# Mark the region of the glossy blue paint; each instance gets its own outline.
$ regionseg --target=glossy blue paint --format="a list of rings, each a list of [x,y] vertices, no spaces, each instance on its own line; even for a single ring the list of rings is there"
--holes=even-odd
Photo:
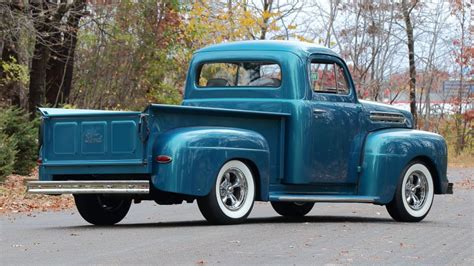
[[[362,173],[359,184],[358,195],[376,196],[380,197],[379,204],[386,204],[392,199],[398,180],[404,169],[410,161],[418,159],[428,163],[436,167],[430,169],[435,179],[435,192],[439,193],[446,190],[448,181],[446,176],[447,154],[446,144],[444,139],[440,135],[423,131],[408,129],[386,129],[370,133],[367,137],[364,149],[363,158]]]
[[[436,177],[437,193],[444,193],[447,187],[446,168],[446,145],[439,135],[412,130],[412,118],[410,113],[386,105],[358,100],[349,70],[343,60],[331,50],[310,44],[274,41],[249,41],[222,44],[203,48],[195,53],[189,68],[182,106],[150,105],[142,112],[115,112],[92,110],[41,109],[43,118],[40,156],[44,159],[40,169],[40,180],[53,180],[58,175],[145,174],[157,190],[192,196],[204,196],[210,191],[220,167],[228,160],[239,159],[250,164],[258,179],[257,200],[278,200],[286,195],[305,194],[310,198],[319,195],[340,195],[349,200],[373,199],[378,205],[391,201],[398,178],[406,165],[417,157],[428,162]],[[197,86],[196,79],[199,68],[205,62],[240,61],[270,61],[280,64],[282,81],[280,87],[222,87],[202,88]],[[308,72],[311,59],[335,63],[342,67],[350,88],[349,95],[342,95],[312,92]],[[390,112],[405,117],[404,123],[370,120],[370,112]],[[160,165],[153,159],[160,154],[172,157],[172,162]]]
[[[185,127],[170,130],[158,136],[159,141],[155,143],[154,154],[171,156],[174,160],[167,164],[155,164],[152,173],[152,183],[158,188],[165,191],[198,196],[203,196],[208,194],[214,182],[220,167],[227,161],[231,159],[238,159],[253,162],[259,171],[259,187],[263,189],[259,193],[267,198],[268,192],[270,169],[270,150],[266,139],[260,134],[254,131],[237,128],[213,127]]]
[[[286,120],[290,114],[213,108],[207,108],[188,106],[152,105],[147,109],[151,131],[150,136],[154,156],[163,155],[171,156],[173,160],[169,165],[155,164],[152,173],[152,183],[160,190],[199,196],[207,194],[210,189],[209,182],[213,181],[222,165],[227,161],[233,159],[243,159],[253,163],[257,168],[260,186],[259,195],[264,199],[268,198],[268,186],[270,179],[274,182],[283,178],[285,127]]]
[[[40,156],[42,163],[39,170],[41,180],[52,180],[54,175],[72,174],[76,175],[83,174],[117,174],[128,173],[132,174],[148,173],[150,167],[147,162],[147,150],[143,141],[138,136],[138,129],[140,122],[141,112],[126,112],[110,111],[39,108],[42,115],[41,132],[41,140],[43,144],[40,150]]]

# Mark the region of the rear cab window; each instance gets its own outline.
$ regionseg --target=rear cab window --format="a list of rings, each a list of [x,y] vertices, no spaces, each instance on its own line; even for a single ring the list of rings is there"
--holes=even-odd
[[[201,88],[224,87],[271,87],[276,88],[280,87],[282,80],[281,69],[280,65],[274,62],[267,62],[247,61],[237,62],[233,61],[231,62],[213,62],[203,63],[198,69],[196,84]]]

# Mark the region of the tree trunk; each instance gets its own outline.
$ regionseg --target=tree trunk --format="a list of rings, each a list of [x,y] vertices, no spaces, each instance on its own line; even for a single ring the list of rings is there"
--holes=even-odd
[[[46,77],[46,69],[49,56],[49,50],[46,45],[48,36],[44,34],[47,30],[47,20],[45,12],[47,5],[41,1],[35,1],[31,3],[32,15],[34,26],[36,33],[35,43],[30,72],[30,79],[28,101],[28,108],[31,118],[35,117],[36,108],[41,104],[45,89]]]
[[[10,104],[19,107],[21,106],[20,93],[21,88],[18,81],[12,81],[8,82],[1,82],[0,84],[2,87],[0,91],[2,92],[1,98],[3,98],[2,100],[8,101]],[[17,50],[17,36],[10,36],[13,38],[10,40],[5,39],[3,46],[1,57],[2,61],[9,63],[13,63],[14,62],[19,63],[19,58]],[[0,76],[1,80],[6,81],[7,73],[3,73],[3,68],[0,67]]]
[[[329,48],[330,48],[331,40],[331,32],[333,28],[333,25],[337,11],[337,7],[339,4],[339,0],[331,0],[330,2],[329,0],[330,11],[328,21],[329,19],[326,33],[325,46]]]
[[[20,34],[11,29],[16,27],[15,23],[17,23],[13,17],[15,12],[23,12],[23,5],[14,1],[3,6],[4,9],[0,13],[2,17],[0,20],[0,32],[2,32],[3,37],[0,41],[1,60],[9,64],[13,63],[20,64],[19,47],[19,42]],[[21,83],[19,80],[7,81],[7,73],[4,72],[2,67],[0,67],[0,90],[2,101],[17,107],[21,107],[21,92],[23,88]]]
[[[425,113],[424,115],[425,117],[424,121],[423,130],[429,130],[430,128],[431,104],[431,100],[430,96],[432,87],[433,86],[434,76],[435,72],[434,74],[432,69],[432,74],[430,78],[430,81],[427,88],[425,99]]]
[[[77,34],[80,20],[83,14],[83,10],[85,6],[85,0],[76,0],[71,7],[67,7],[57,12],[56,20],[52,22],[55,29],[60,29],[60,21],[66,11],[69,10],[69,14],[66,25],[66,31],[57,31],[52,37],[50,51],[51,49],[51,55],[48,62],[48,67],[46,73],[46,102],[55,108],[60,104],[67,102],[70,93],[73,75],[74,57],[77,40]]]
[[[57,102],[61,100],[60,98],[61,86],[64,74],[65,64],[67,57],[66,52],[62,44],[62,36],[61,32],[57,31],[51,37],[50,55],[47,63],[46,74],[45,99],[46,103],[52,107],[57,107]]]
[[[83,12],[86,6],[86,0],[76,0],[75,6],[71,9],[75,11],[69,18],[68,22],[68,26],[70,29],[70,33],[68,34],[68,38],[65,43],[65,46],[68,52],[68,59],[66,62],[66,66],[63,84],[62,85],[62,89],[64,102],[68,102],[69,97],[72,85],[73,74],[75,53],[77,42],[77,35],[79,28],[79,23],[81,19],[84,14]]]
[[[42,102],[45,89],[46,79],[46,71],[47,63],[49,56],[49,51],[47,47],[43,44],[39,36],[36,39],[30,73],[29,96],[29,108],[30,116],[34,117],[37,108]]]
[[[410,111],[413,116],[414,120],[414,128],[418,127],[417,126],[417,117],[416,94],[416,74],[415,59],[414,42],[413,27],[410,16],[411,11],[417,3],[416,0],[409,8],[407,4],[407,0],[402,0],[402,9],[403,17],[405,22],[407,38],[407,43],[409,55],[409,71],[410,79],[409,83],[410,89],[409,93],[410,105]]]
[[[261,40],[265,40],[266,38],[266,34],[268,30],[268,27],[269,17],[265,17],[262,13],[263,19],[263,24],[261,27],[260,41]],[[263,3],[263,12],[268,12],[269,14],[272,10],[273,0],[264,0]]]
[[[459,59],[460,65],[460,81],[458,93],[458,102],[459,106],[455,117],[456,135],[457,141],[456,139],[455,152],[458,155],[464,150],[465,146],[466,129],[467,121],[463,119],[462,112],[463,114],[463,105],[464,73],[464,60],[465,38],[465,14],[463,9],[461,12],[461,18],[460,22],[461,30],[461,38]]]

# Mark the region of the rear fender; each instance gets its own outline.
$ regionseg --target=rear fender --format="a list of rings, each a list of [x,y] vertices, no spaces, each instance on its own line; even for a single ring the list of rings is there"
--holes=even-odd
[[[359,195],[374,196],[380,199],[375,203],[382,204],[388,204],[393,198],[400,176],[409,162],[413,160],[421,160],[425,162],[433,175],[435,186],[435,192],[439,194],[447,189],[448,183],[446,175],[447,167],[447,152],[445,140],[440,135],[428,132],[408,129],[388,129],[370,133],[367,137],[365,142],[361,175],[359,181]]]
[[[236,128],[216,127],[185,127],[171,130],[159,135],[153,149],[154,157],[161,155],[171,156],[172,161],[166,164],[153,162],[152,184],[158,189],[165,191],[195,196],[204,196],[208,194],[222,165],[232,159],[237,159],[251,162],[250,168],[256,172],[257,194],[259,200],[264,200],[268,198],[269,169],[269,150],[267,142],[263,136],[253,131]]]

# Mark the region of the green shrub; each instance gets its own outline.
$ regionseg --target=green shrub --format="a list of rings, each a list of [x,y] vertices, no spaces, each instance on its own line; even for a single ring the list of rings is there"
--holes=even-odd
[[[16,149],[16,144],[14,138],[8,136],[2,132],[0,130],[0,182],[3,182],[6,176],[11,175],[14,169],[15,157],[15,156],[17,152]]]
[[[37,121],[29,121],[28,114],[20,109],[12,108],[8,108],[0,110],[0,132],[11,138],[16,145],[16,151],[13,172],[21,175],[25,175],[29,174],[35,166],[38,152],[37,135]]]

